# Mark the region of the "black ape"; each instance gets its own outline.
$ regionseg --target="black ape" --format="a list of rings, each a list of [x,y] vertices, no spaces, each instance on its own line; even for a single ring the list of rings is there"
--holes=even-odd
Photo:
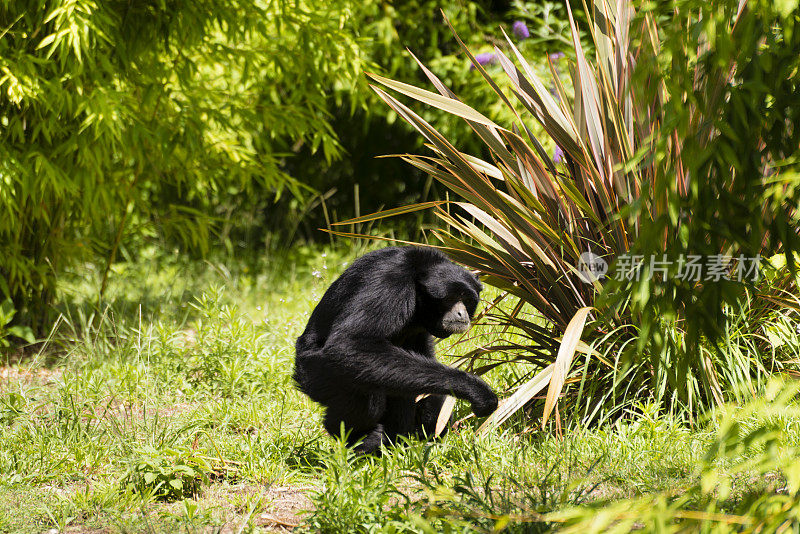
[[[424,432],[432,435],[445,394],[450,394],[469,401],[476,416],[487,416],[497,408],[497,397],[484,381],[474,375],[442,365],[435,359],[432,335],[441,338],[467,330],[477,305],[481,284],[471,273],[449,261],[442,253],[434,249],[413,247],[392,247],[372,252],[356,260],[329,288],[313,312],[305,330],[296,342],[296,363],[294,377],[300,389],[315,401],[327,407],[324,425],[329,434],[339,435],[341,422],[349,432],[350,445],[362,440],[359,451],[373,452],[383,443],[394,442],[397,436]],[[418,403],[414,403],[419,394],[430,394]]]

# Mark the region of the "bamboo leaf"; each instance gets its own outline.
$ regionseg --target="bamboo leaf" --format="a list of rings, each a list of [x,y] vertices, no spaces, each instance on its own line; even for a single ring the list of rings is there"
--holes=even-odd
[[[37,49],[40,49],[45,47],[53,42],[57,38],[56,34],[49,34],[43,38],[37,47]]]

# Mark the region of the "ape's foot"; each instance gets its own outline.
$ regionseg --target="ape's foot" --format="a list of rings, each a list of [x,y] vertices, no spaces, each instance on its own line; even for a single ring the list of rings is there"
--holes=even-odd
[[[384,429],[383,425],[378,424],[375,428],[360,438],[360,442],[355,446],[354,451],[358,454],[362,455],[367,454],[373,454],[379,456],[381,451],[380,447],[384,443],[385,439]]]

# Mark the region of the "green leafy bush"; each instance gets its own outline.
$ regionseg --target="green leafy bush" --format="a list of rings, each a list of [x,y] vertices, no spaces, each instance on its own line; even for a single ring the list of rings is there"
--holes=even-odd
[[[392,525],[400,531],[405,531],[403,521],[397,522],[385,515],[385,510],[397,493],[387,472],[390,464],[386,459],[376,460],[355,456],[347,446],[344,439],[339,439],[334,448],[325,458],[326,467],[323,488],[311,496],[314,507],[310,514],[304,520],[303,529],[308,532],[336,533],[343,532],[356,532],[360,533],[382,531]],[[382,462],[383,469],[373,469],[372,461]]]
[[[641,346],[649,342],[686,355],[674,363],[679,369],[698,362],[694,348],[706,338],[716,343],[745,300],[753,298],[755,316],[763,316],[776,307],[796,306],[795,254],[800,248],[798,179],[800,155],[799,121],[800,59],[795,51],[800,47],[800,11],[796,2],[728,1],[712,4],[695,0],[669,2],[649,12],[657,53],[641,57],[634,93],[648,100],[658,92],[664,95],[659,128],[647,150],[640,150],[631,164],[653,168],[651,191],[645,202],[631,206],[632,216],[641,222],[640,236],[631,247],[631,254],[669,259],[676,266],[678,258],[692,255],[761,258],[761,278],[770,277],[753,287],[723,278],[695,283],[677,278],[673,269],[666,276],[616,281],[607,289],[615,306],[627,298],[642,327]],[[666,319],[671,327],[687,332],[686,343],[664,336],[658,323]],[[643,217],[642,210],[657,200],[667,206],[651,217]],[[790,267],[770,274],[775,255],[781,253]]]
[[[179,446],[156,448],[150,445],[146,445],[133,450],[125,473],[122,478],[123,487],[157,500],[171,502],[193,497],[197,495],[203,483],[207,481],[211,468],[206,459],[187,447]]]
[[[238,311],[236,305],[221,304],[222,292],[219,288],[212,288],[191,305],[200,313],[188,338],[179,343],[164,347],[167,352],[164,364],[176,367],[177,373],[187,375],[191,387],[219,393],[226,397],[250,396],[268,387],[276,387],[280,385],[264,383],[264,369],[270,367],[270,354],[254,353],[248,347],[257,346],[261,332],[253,325],[251,320]]]
[[[752,400],[744,405],[726,405],[715,411],[711,424],[716,428],[714,438],[697,470],[697,482],[688,486],[632,499],[573,508],[551,514],[547,517],[560,523],[564,532],[584,533],[627,532],[634,528],[641,528],[645,532],[684,531],[721,532],[777,532],[797,530],[800,525],[800,462],[796,445],[787,440],[786,425],[796,424],[798,417],[798,384],[772,381],[766,389],[764,397]],[[737,478],[749,480],[749,488],[733,490]]]
[[[111,267],[119,256],[133,256],[143,241],[155,239],[203,253],[220,218],[231,217],[232,199],[258,191],[271,198],[286,191],[297,195],[304,188],[284,172],[281,151],[295,143],[306,143],[330,160],[340,152],[328,120],[328,88],[336,85],[341,91],[357,93],[364,58],[357,36],[343,25],[349,11],[361,4],[347,0],[314,4],[281,0],[265,4],[248,0],[181,3],[77,0],[33,3],[21,0],[3,3],[0,7],[0,207],[0,298],[10,298],[19,314],[14,319],[40,333],[45,329],[58,277],[77,262],[93,261],[102,264],[97,281],[102,299]]]
[[[6,348],[12,345],[8,338],[12,337],[20,338],[32,344],[35,340],[32,330],[28,326],[10,325],[16,313],[13,303],[9,297],[0,304],[0,348]]]

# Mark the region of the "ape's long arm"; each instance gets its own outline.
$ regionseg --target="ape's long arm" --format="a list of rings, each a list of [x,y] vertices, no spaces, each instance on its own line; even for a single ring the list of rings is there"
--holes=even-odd
[[[329,339],[322,352],[322,361],[317,363],[330,372],[333,384],[358,389],[383,391],[389,395],[449,394],[470,401],[477,416],[486,415],[496,409],[496,396],[485,382],[476,376],[444,365],[435,360],[396,346],[385,340],[362,337],[358,338],[337,335]]]

